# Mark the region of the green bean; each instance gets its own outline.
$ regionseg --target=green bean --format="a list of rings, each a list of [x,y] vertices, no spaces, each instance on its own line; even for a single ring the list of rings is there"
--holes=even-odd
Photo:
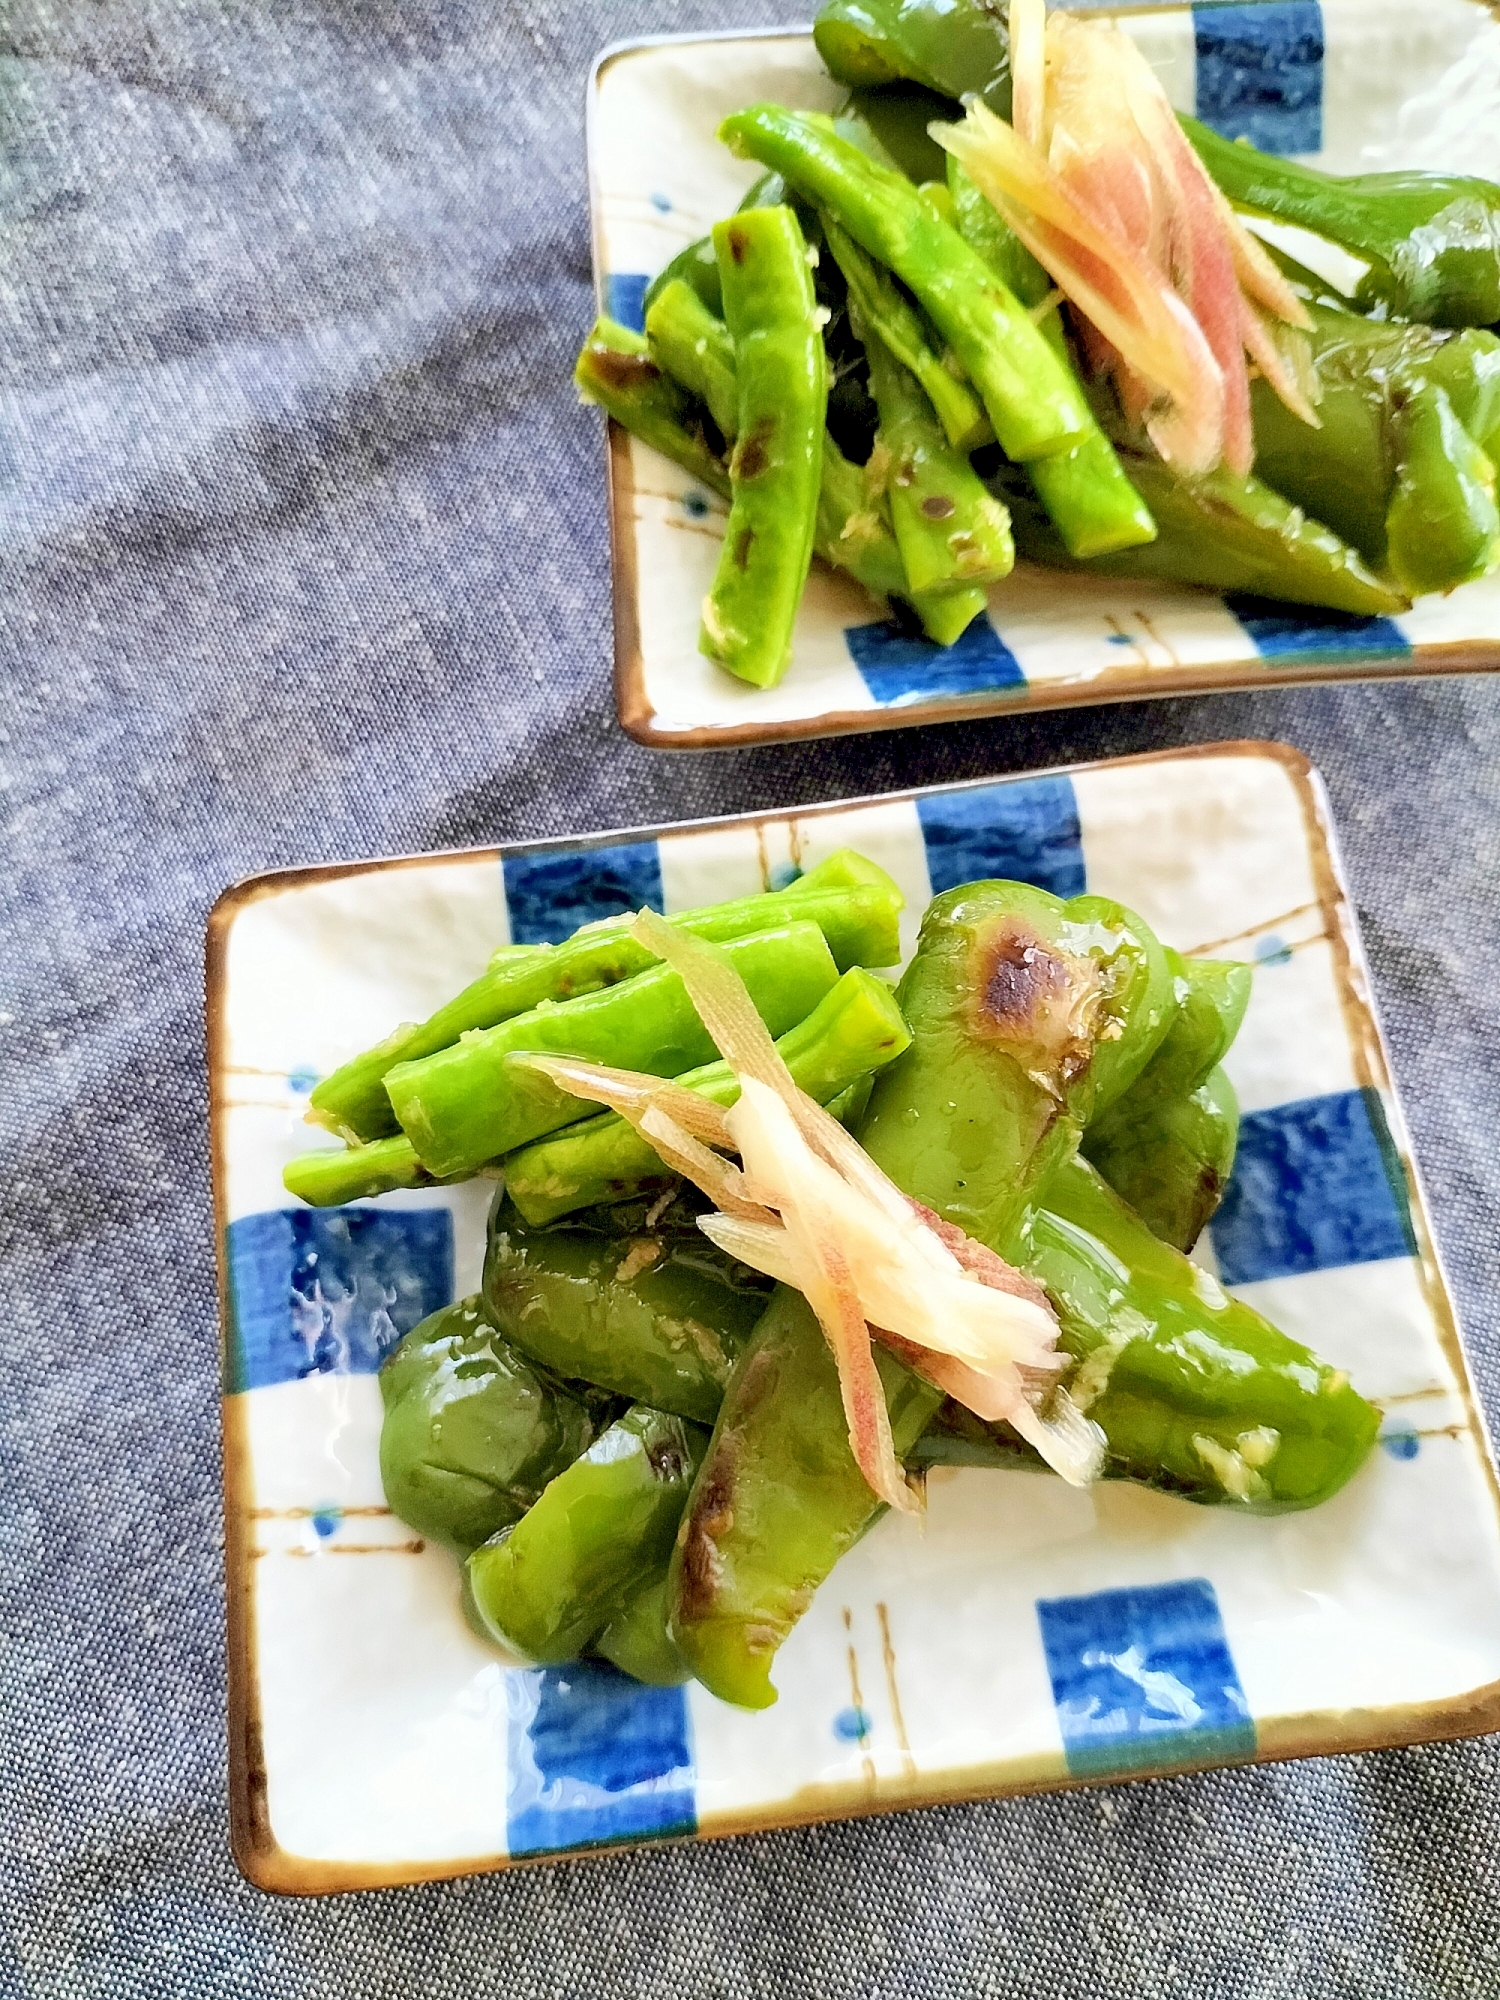
[[[1006,510],[990,495],[964,456],[948,443],[916,378],[894,359],[851,299],[851,317],[869,358],[871,388],[880,414],[880,441],[888,457],[888,498],[912,601],[922,615],[929,599],[957,590],[968,591],[1003,578],[1013,566],[1014,552]]]
[[[864,471],[847,460],[825,429],[822,448],[815,546],[823,560],[848,572],[877,596],[900,596],[905,582],[900,556],[882,502],[868,492]],[[675,281],[658,294],[647,314],[648,338],[662,367],[682,386],[704,403],[730,443],[738,427],[738,387],[733,343],[722,320],[713,315],[686,283]]]
[[[585,1116],[586,1106],[533,1068],[510,1059],[527,1052],[574,1056],[667,1077],[712,1057],[713,1045],[676,972],[659,963],[611,987],[559,1003],[546,1003],[419,1060],[400,1063],[385,1078],[392,1106],[424,1165],[436,1176],[471,1173],[490,1159]],[[796,922],[728,941],[723,947],[774,1035],[786,1032],[832,988],[839,976],[823,935],[814,924]]]
[[[727,444],[733,442],[738,430],[738,389],[734,345],[723,319],[712,313],[686,281],[677,278],[658,291],[646,313],[646,338],[651,356],[676,383],[704,403]]]
[[[736,440],[730,463],[732,498],[722,551],[704,609],[698,649],[735,676],[761,688],[776,685],[790,666],[793,626],[811,559],[816,528],[827,398],[826,362],[805,239],[790,207],[746,211],[714,227],[727,325],[734,344],[739,402]]]
[[[363,1144],[313,1150],[293,1158],[283,1169],[282,1182],[288,1192],[314,1207],[333,1207],[403,1189],[442,1184],[425,1169],[404,1133]]]
[[[574,374],[580,396],[602,408],[628,431],[682,467],[710,489],[727,497],[731,486],[729,472],[700,426],[690,401],[650,358],[644,337],[602,316],[596,323],[581,352]]]
[[[653,964],[652,955],[627,935],[633,912],[618,919],[588,926],[557,946],[502,946],[491,958],[484,973],[422,1024],[406,1024],[320,1081],[311,1094],[308,1119],[355,1141],[395,1133],[397,1126],[383,1078],[399,1062],[416,1060],[450,1046],[471,1030],[487,1028],[548,1001],[566,999],[613,984]],[[904,899],[885,871],[843,849],[782,891],[732,900],[676,914],[669,921],[700,936],[721,942],[792,919],[818,922],[839,967],[893,964],[900,955],[898,919]],[[408,1172],[406,1158],[394,1148],[389,1159],[369,1163],[370,1172]],[[342,1170],[331,1164],[307,1168],[312,1181],[321,1185]],[[415,1185],[419,1182],[397,1177],[389,1186]]]
[[[847,283],[851,312],[920,383],[953,449],[966,454],[994,437],[984,409],[968,385],[932,347],[918,314],[886,272],[870,258],[830,215],[821,217],[826,241]]]
[[[1012,460],[1025,461],[1066,449],[1090,431],[1093,422],[1080,389],[1016,299],[951,227],[929,208],[906,177],[876,164],[819,117],[764,103],[730,117],[719,130],[726,144],[782,171],[789,182],[837,220],[860,245],[908,286],[979,392],[999,442]]]
[[[505,1161],[506,1190],[529,1225],[539,1226],[574,1210],[670,1185],[655,1150],[619,1115],[606,1112],[511,1153]],[[779,1039],[778,1047],[797,1084],[822,1103],[835,1098],[861,1076],[891,1060],[907,1047],[910,1037],[889,986],[862,969],[851,969],[813,1010]],[[739,1081],[727,1063],[718,1061],[680,1075],[677,1082],[726,1107],[738,1099]]]
[[[1094,421],[1090,430],[1072,449],[1028,464],[1027,475],[1070,555],[1083,559],[1149,543],[1157,532],[1151,512],[1126,475],[1112,445]],[[948,157],[948,185],[957,229],[974,250],[1034,314],[1055,294],[1049,275],[1016,236],[953,156]],[[1074,367],[1060,312],[1052,309],[1039,320],[1041,332],[1065,366]]]

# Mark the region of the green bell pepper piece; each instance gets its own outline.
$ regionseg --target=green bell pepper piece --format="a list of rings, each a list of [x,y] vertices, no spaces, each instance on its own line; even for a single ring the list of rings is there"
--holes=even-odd
[[[1447,591],[1488,574],[1500,560],[1500,513],[1496,506],[1496,467],[1459,421],[1446,392],[1435,386],[1408,401],[1399,414],[1399,443],[1394,486],[1386,517],[1387,561],[1393,576],[1413,596],[1435,591]]]
[[[1446,327],[1484,327],[1500,321],[1500,187],[1478,177],[1407,171],[1340,177],[1230,141],[1191,117],[1179,121],[1209,172],[1232,203],[1242,209],[1305,229],[1370,263],[1355,292],[1356,304],[1383,307],[1396,318]]]
[[[962,106],[949,97],[904,80],[881,86],[854,90],[840,122],[857,119],[890,162],[917,185],[943,180],[946,155],[928,131],[933,122],[948,122],[962,117]]]
[[[579,1123],[509,1155],[504,1163],[507,1191],[527,1223],[536,1227],[577,1209],[653,1191],[670,1182],[654,1149],[618,1114],[608,1113]],[[823,1103],[837,1098],[862,1076],[902,1054],[911,1039],[890,987],[863,969],[852,968],[811,1012],[778,1040],[778,1047],[798,1086]],[[681,1075],[676,1081],[727,1107],[739,1098],[739,1081],[726,1062],[717,1061]]]
[[[1279,1331],[1156,1236],[1084,1160],[1077,1158],[1052,1171],[1038,1200],[998,1248],[1044,1285],[1062,1317],[1061,1346],[1080,1360],[1070,1391],[1106,1435],[1109,1467],[1123,1476],[1193,1498],[1271,1514],[1318,1505],[1343,1486],[1368,1456],[1380,1424],[1379,1413],[1335,1370]]]
[[[637,1403],[598,1438],[568,1469],[554,1478],[522,1520],[485,1543],[467,1559],[473,1606],[492,1638],[522,1657],[543,1665],[572,1659],[616,1618],[636,1591],[664,1567],[706,1440],[702,1430],[677,1418]]]
[[[707,1425],[714,1421],[735,1360],[765,1309],[770,1284],[711,1245],[695,1226],[701,1203],[675,1200],[661,1214],[644,1200],[578,1213],[563,1224],[531,1229],[502,1194],[491,1211],[482,1295],[495,1323],[513,1345],[560,1377],[585,1380],[609,1391]]]
[[[778,1287],[729,1384],[709,1448],[682,1520],[670,1570],[668,1630],[675,1647],[697,1679],[721,1699],[749,1708],[765,1708],[777,1699],[769,1677],[772,1657],[835,1564],[883,1513],[851,1453],[836,1367],[813,1311],[799,1292]],[[916,1443],[942,1397],[878,1348],[876,1354],[898,1457]]]
[[[1224,1069],[1215,1067],[1201,1085],[1182,1095],[1164,1095],[1140,1109],[1140,1115],[1131,1122],[1112,1114],[1106,1132],[1085,1134],[1083,1155],[1160,1240],[1185,1253],[1189,1252],[1219,1205],[1232,1173],[1239,1128],[1239,1107],[1233,1087]]]
[[[703,612],[698,649],[732,674],[760,688],[777,685],[790,664],[793,626],[812,555],[816,529],[828,392],[827,369],[805,237],[790,206],[743,212],[714,227],[727,327],[735,346],[739,417],[730,465],[732,496],[725,541]]]
[[[385,1495],[394,1512],[420,1534],[465,1554],[523,1516],[551,1479],[580,1457],[619,1406],[594,1392],[574,1390],[505,1338],[482,1299],[475,1295],[432,1314],[409,1332],[384,1362],[379,1377],[384,1413],[380,1442],[380,1468]]]
[[[1255,475],[1238,476],[1223,466],[1196,480],[1179,474],[1152,453],[1115,444],[1126,473],[1152,513],[1159,534],[1151,545],[1123,550],[1076,565],[1041,507],[1026,505],[1027,495],[1011,468],[1001,468],[993,483],[1010,507],[1018,552],[1046,565],[1126,578],[1151,578],[1199,585],[1209,589],[1323,606],[1364,616],[1388,616],[1409,608],[1409,599],[1374,573],[1358,552]]]
[[[591,1651],[639,1682],[654,1686],[677,1686],[691,1679],[691,1672],[672,1642],[667,1629],[668,1598],[666,1568],[661,1573],[639,1587],[593,1641]]]
[[[561,1002],[547,1002],[419,1060],[400,1063],[384,1079],[393,1109],[425,1165],[434,1175],[471,1173],[494,1157],[588,1115],[586,1105],[531,1067],[510,1059],[531,1052],[571,1056],[664,1076],[673,1076],[713,1057],[714,1047],[676,971],[659,962],[617,984]],[[773,1035],[784,1033],[809,1013],[838,980],[837,968],[821,930],[813,923],[791,922],[719,945],[734,964]]]
[[[932,902],[896,997],[913,1035],[912,1046],[877,1079],[861,1142],[898,1186],[982,1242],[994,1244],[1051,1166],[1073,1152],[1084,1123],[1126,1092],[1166,1036],[1177,1009],[1169,960],[1148,926],[1118,903],[1088,894],[1064,902],[1045,891],[1013,882],[979,882],[946,892]]]

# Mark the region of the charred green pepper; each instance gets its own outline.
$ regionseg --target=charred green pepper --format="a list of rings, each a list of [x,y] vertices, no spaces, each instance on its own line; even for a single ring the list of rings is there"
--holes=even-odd
[[[1160,1048],[1130,1089],[1088,1126],[1081,1145],[1085,1156],[1158,1237],[1186,1253],[1217,1206],[1233,1164],[1239,1115],[1232,1085],[1218,1065],[1234,1039],[1248,1003],[1252,970],[1247,964],[1183,958],[1168,951],[1180,1007]]]
[[[1312,303],[1312,358],[1320,389],[1319,428],[1314,431],[1287,410],[1263,381],[1252,386],[1258,477],[1334,530],[1377,569],[1386,568],[1409,593],[1451,589],[1491,566],[1498,548],[1493,463],[1500,450],[1500,340],[1482,331],[1451,332],[1365,319],[1322,303]]]
[[[619,1405],[603,1395],[569,1386],[506,1338],[481,1298],[472,1297],[438,1311],[411,1330],[387,1358],[379,1374],[384,1413],[380,1444],[381,1479],[391,1509],[420,1533],[464,1554],[525,1514],[549,1481],[581,1455]]]
[[[652,1686],[678,1686],[693,1676],[669,1636],[667,1572],[665,1564],[657,1575],[638,1587],[593,1641],[591,1650],[636,1680]]]
[[[1110,1471],[1188,1497],[1273,1513],[1315,1506],[1335,1493],[1366,1460],[1379,1426],[1379,1412],[1353,1389],[1347,1377],[1283,1334],[1152,1232],[1084,1160],[1076,1157],[1051,1173],[1038,1199],[998,1248],[1045,1286],[1061,1317],[1060,1345],[1078,1359],[1069,1392],[1105,1434]]]
[[[953,102],[974,93],[982,96],[997,114],[1009,118],[1011,97],[1008,33],[1004,11],[975,0],[826,0],[814,20],[814,40],[820,56],[834,79],[856,87],[886,86],[909,80]]]
[[[486,1631],[508,1649],[538,1664],[573,1659],[622,1612],[636,1592],[662,1570],[706,1439],[701,1429],[639,1403],[628,1410],[566,1470],[553,1479],[525,1516],[475,1551],[466,1564],[471,1602]]]
[[[483,1281],[485,1302],[497,1326],[514,1345],[559,1376],[581,1379],[680,1416],[712,1424],[736,1359],[765,1308],[770,1283],[715,1248],[695,1227],[702,1202],[639,1200],[579,1213],[563,1223],[531,1229],[502,1194],[492,1208]]]
[[[874,1159],[908,1192],[983,1241],[993,1241],[1016,1221],[1036,1180],[1073,1150],[1085,1116],[1126,1091],[1160,1044],[1174,1013],[1171,975],[1163,950],[1147,927],[1116,903],[1086,895],[1067,902],[1025,884],[980,883],[939,896],[925,917],[918,951],[897,992],[914,1043],[879,1077],[860,1136]],[[673,1555],[670,1627],[675,1644],[703,1683],[727,1700],[758,1708],[775,1699],[769,1676],[772,1656],[834,1564],[881,1512],[850,1450],[836,1369],[815,1317],[800,1293],[779,1288],[732,1377]],[[877,1356],[898,1455],[912,1449],[942,1399],[883,1350]]]
[[[1405,170],[1340,178],[1225,138],[1194,118],[1182,117],[1180,122],[1211,176],[1236,207],[1308,230],[1369,263],[1355,293],[1357,304],[1382,307],[1399,318],[1445,327],[1485,327],[1500,321],[1500,187],[1478,177]]]
[[[837,1562],[883,1513],[850,1451],[837,1369],[812,1309],[800,1293],[779,1286],[730,1382],[707,1455],[681,1522],[670,1574],[668,1627],[673,1643],[695,1676],[721,1699],[749,1708],[768,1707],[776,1698],[769,1671],[775,1653]],[[883,1350],[876,1356],[898,1457],[910,1451],[943,1399]]]

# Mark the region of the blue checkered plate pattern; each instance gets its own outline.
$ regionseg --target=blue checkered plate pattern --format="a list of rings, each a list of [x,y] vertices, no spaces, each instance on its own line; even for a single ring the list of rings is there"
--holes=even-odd
[[[1059,573],[1024,564],[990,592],[989,612],[946,650],[882,622],[858,585],[815,565],[797,621],[791,669],[777,690],[743,687],[697,653],[699,610],[722,544],[724,504],[663,457],[610,426],[617,699],[622,723],[641,742],[688,747],[766,741],[1041,707],[1297,679],[1500,667],[1500,575],[1420,604],[1399,618],[1364,618],[1168,585]],[[1119,17],[1153,64],[1174,104],[1233,137],[1343,173],[1411,165],[1500,175],[1500,27],[1479,0],[1230,0],[1226,3],[1129,7]],[[845,94],[825,73],[806,31],[737,36],[665,38],[606,52],[590,85],[587,149],[599,306],[639,328],[647,283],[675,254],[735,206],[760,169],[731,156],[714,135],[725,114],[765,98],[803,109],[832,110]]]
[[[1319,782],[1295,751],[1254,742],[643,834],[290,872],[231,890],[214,914],[210,943],[213,1133],[223,1298],[234,1825],[241,1865],[265,1887],[316,1890],[445,1875],[646,1838],[681,1838],[1201,1765],[1406,1741],[1500,1725],[1500,1525],[1496,1486],[1370,1006],[1353,916],[1336,868]],[[300,1114],[316,1078],[403,1019],[420,1018],[479,971],[498,942],[560,939],[583,921],[646,904],[667,912],[776,885],[845,844],[886,866],[906,891],[905,950],[931,894],[988,875],[1125,899],[1176,946],[1254,960],[1254,999],[1228,1065],[1245,1110],[1238,1166],[1199,1259],[1209,1271],[1348,1373],[1384,1410],[1380,1447],[1348,1488],[1321,1510],[1265,1521],[1112,1482],[1083,1493],[1028,1472],[934,1471],[925,1526],[888,1518],[840,1565],[778,1658],[776,1707],[746,1715],[694,1688],[647,1690],[599,1664],[525,1670],[485,1649],[460,1616],[456,1565],[390,1515],[378,1480],[379,1361],[420,1317],[478,1286],[490,1183],[399,1194],[333,1211],[306,1210],[281,1190],[281,1165],[310,1142]]]

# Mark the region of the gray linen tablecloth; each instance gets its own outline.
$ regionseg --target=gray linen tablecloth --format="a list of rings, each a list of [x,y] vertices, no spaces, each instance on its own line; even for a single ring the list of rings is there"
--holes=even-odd
[[[599,422],[574,406],[567,371],[592,307],[580,140],[584,72],[601,44],[638,33],[774,19],[773,0],[60,0],[15,0],[0,24],[0,303],[4,841],[0,869],[3,1538],[2,1993],[47,1996],[687,1995],[1244,1997],[1493,1995],[1500,1991],[1500,1813],[1489,1741],[945,1810],[319,1903],[273,1900],[241,1882],[227,1852],[215,1297],[204,1118],[201,956],[205,912],[226,883],[264,867],[772,806],[1215,737],[1278,736],[1311,752],[1329,780],[1418,1149],[1490,1411],[1500,1396],[1494,1266],[1500,684],[1485,678],[1225,697],[1019,719],[740,754],[662,757],[633,747],[614,726]]]

